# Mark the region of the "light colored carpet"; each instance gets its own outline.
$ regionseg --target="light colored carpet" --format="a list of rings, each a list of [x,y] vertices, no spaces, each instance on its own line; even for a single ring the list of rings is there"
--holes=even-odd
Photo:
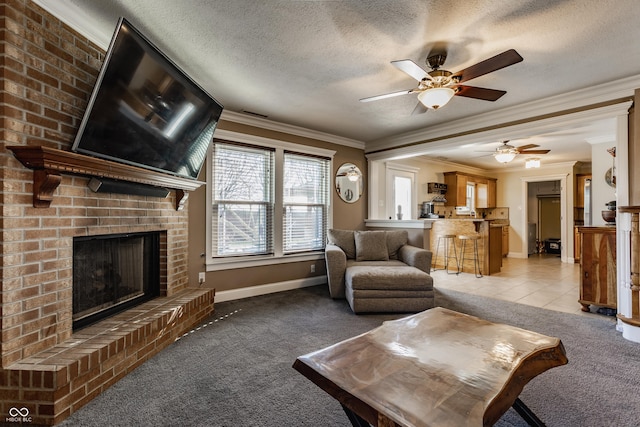
[[[140,367],[63,422],[62,426],[274,426],[350,426],[349,422],[338,403],[291,367],[296,357],[377,327],[384,320],[397,318],[403,315],[353,315],[345,301],[336,301],[329,298],[326,285],[216,304],[216,312],[202,327],[185,336]],[[437,290],[436,305],[562,338],[570,364],[555,368],[533,379],[525,388],[520,397],[548,426],[568,427],[637,426],[640,418],[640,345],[625,340],[616,332],[614,318],[598,315],[582,316],[562,313],[446,290]],[[502,427],[527,425],[513,410],[509,410],[496,425]]]

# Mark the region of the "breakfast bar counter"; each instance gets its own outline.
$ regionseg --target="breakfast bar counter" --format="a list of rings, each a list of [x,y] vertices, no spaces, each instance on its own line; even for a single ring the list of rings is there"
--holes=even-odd
[[[390,230],[405,229],[408,233],[408,243],[419,248],[430,249],[430,231],[433,224],[438,219],[395,220],[389,219],[365,219],[365,224],[367,229],[378,230]]]
[[[409,244],[433,251],[432,267],[439,269],[444,268],[442,252],[442,245],[436,260],[436,248],[438,241],[438,236],[447,234],[457,236],[462,235],[479,234],[478,251],[482,274],[489,275],[500,272],[502,264],[502,229],[506,224],[501,220],[490,220],[479,218],[436,218],[432,219],[401,220],[369,219],[365,220],[365,224],[368,229],[407,229],[409,237]],[[463,272],[474,273],[473,259],[469,256],[471,249],[467,246],[464,266],[461,266]],[[456,249],[459,257],[460,243],[456,237]],[[451,247],[451,255],[453,255],[453,247]]]

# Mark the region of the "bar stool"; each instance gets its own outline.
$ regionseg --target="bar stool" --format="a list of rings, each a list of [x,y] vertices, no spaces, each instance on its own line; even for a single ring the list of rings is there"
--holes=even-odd
[[[433,266],[432,271],[436,271],[435,265],[436,265],[438,254],[439,249],[441,240],[443,239],[444,251],[444,255],[443,259],[444,263],[444,270],[446,270],[448,274],[457,274],[457,271],[449,272],[449,260],[454,259],[456,263],[457,270],[461,269],[460,268],[457,252],[456,245],[456,235],[450,234],[446,234],[442,235],[438,235],[435,256],[433,260]],[[451,243],[453,246],[453,256],[450,255],[450,247]]]
[[[465,245],[467,241],[473,241],[473,249],[474,271],[476,277],[478,278],[483,277],[481,270],[481,266],[479,258],[478,247],[478,242],[481,237],[479,234],[471,234],[467,235],[459,235],[458,238],[461,242],[461,262],[459,266],[457,274],[461,272],[464,267],[465,251]]]

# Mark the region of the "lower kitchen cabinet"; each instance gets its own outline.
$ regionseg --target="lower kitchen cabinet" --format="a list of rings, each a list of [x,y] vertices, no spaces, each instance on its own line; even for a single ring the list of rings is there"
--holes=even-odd
[[[507,257],[509,252],[509,226],[503,226],[502,229],[502,257]]]

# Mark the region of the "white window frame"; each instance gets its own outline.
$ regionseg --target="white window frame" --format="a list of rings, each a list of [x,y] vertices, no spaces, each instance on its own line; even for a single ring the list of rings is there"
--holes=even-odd
[[[283,181],[283,174],[284,152],[288,151],[328,158],[330,159],[329,171],[333,171],[333,158],[336,151],[316,147],[292,143],[253,135],[218,129],[215,134],[214,139],[271,148],[275,149],[275,174],[274,178],[275,188],[274,221],[273,227],[274,237],[273,246],[275,252],[271,255],[255,255],[214,258],[212,252],[212,212],[211,208],[213,200],[212,189],[213,184],[212,169],[213,154],[212,143],[207,155],[206,214],[206,240],[205,263],[207,271],[211,271],[276,264],[301,261],[323,259],[324,251],[317,251],[294,254],[283,254],[283,232],[281,220],[284,214],[282,189]],[[327,185],[328,195],[328,208],[327,229],[332,228],[333,208],[332,200],[333,176],[327,176],[330,181]]]

